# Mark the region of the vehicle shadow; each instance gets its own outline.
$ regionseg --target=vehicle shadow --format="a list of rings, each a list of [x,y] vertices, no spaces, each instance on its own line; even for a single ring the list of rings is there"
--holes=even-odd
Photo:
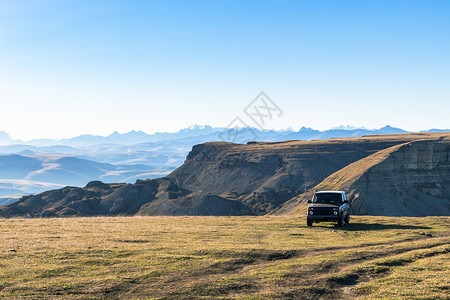
[[[415,225],[406,225],[394,224],[364,223],[354,223],[350,222],[350,224],[347,224],[343,227],[339,227],[336,225],[339,229],[350,231],[363,231],[386,230],[408,230],[406,229],[421,230],[432,229],[431,227]]]

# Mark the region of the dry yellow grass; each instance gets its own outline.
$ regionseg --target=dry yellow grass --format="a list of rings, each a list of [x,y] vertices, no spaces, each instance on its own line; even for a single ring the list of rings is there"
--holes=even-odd
[[[350,225],[341,229],[332,224],[320,224],[308,229],[304,217],[282,216],[262,217],[118,217],[50,219],[0,219],[0,298],[17,298],[130,299],[219,298],[228,299],[357,298],[412,298],[445,299],[449,297],[449,243],[450,217],[413,218],[353,217]]]

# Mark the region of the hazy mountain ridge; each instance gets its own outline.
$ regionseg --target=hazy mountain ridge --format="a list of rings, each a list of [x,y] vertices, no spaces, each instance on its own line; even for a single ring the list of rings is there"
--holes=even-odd
[[[203,142],[221,140],[234,142],[226,139],[226,132],[236,130],[232,128],[217,127],[194,125],[176,132],[159,132],[152,134],[148,134],[142,131],[132,131],[121,134],[116,131],[107,136],[85,134],[70,138],[60,139],[36,139],[28,141],[15,140],[10,137],[8,133],[0,130],[0,144],[5,145],[25,145],[41,147],[58,146],[83,147],[104,144],[129,145],[154,142],[159,142],[173,140],[178,140],[188,138],[204,138]],[[246,138],[251,138],[255,139],[255,135],[250,133],[250,131],[256,134],[256,140],[261,141],[280,141],[290,139],[296,139],[307,140],[357,136],[383,134],[393,134],[408,133],[408,131],[387,125],[379,129],[373,129],[359,128],[347,125],[338,127],[323,131],[315,130],[310,128],[302,127],[298,132],[291,129],[281,130],[274,130],[270,129],[266,130],[250,127],[240,129]],[[431,129],[420,132],[442,132],[449,131],[449,129]]]

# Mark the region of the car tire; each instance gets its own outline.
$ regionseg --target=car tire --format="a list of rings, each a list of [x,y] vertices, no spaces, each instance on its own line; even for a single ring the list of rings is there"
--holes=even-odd
[[[345,224],[349,224],[350,220],[350,216],[348,213],[345,218]]]
[[[338,227],[343,227],[345,222],[344,217],[342,216],[340,216],[338,220],[338,224],[337,222]]]
[[[313,226],[313,221],[309,219],[307,219],[307,226],[311,226],[309,227]]]

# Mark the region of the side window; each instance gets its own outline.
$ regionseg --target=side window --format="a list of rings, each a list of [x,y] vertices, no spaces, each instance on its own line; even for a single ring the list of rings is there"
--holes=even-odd
[[[347,194],[342,194],[342,201],[343,201],[347,200],[346,195]]]

